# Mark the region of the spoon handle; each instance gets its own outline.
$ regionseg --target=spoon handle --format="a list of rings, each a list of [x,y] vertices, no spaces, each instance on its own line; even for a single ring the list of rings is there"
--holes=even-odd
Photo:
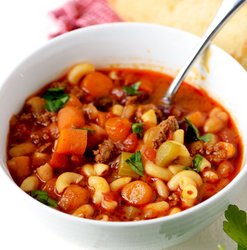
[[[171,104],[176,93],[187,73],[192,66],[195,62],[196,60],[208,46],[213,38],[222,27],[229,18],[244,4],[247,0],[224,0],[221,5],[215,17],[212,22],[203,36],[201,40],[192,54],[188,59],[184,65],[180,70],[169,87],[163,99],[164,104],[169,105]]]

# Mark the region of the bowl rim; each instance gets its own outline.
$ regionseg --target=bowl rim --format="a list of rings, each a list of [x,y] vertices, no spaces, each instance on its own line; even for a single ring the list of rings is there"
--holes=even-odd
[[[242,167],[239,172],[229,184],[217,193],[208,199],[188,209],[175,214],[161,217],[147,220],[135,221],[101,221],[73,216],[49,207],[37,201],[21,190],[19,186],[17,185],[3,168],[7,168],[7,164],[1,159],[1,170],[8,179],[9,176],[10,183],[25,197],[34,205],[38,208],[43,209],[49,213],[54,213],[54,216],[60,216],[65,219],[73,221],[77,223],[86,223],[99,226],[117,228],[121,227],[127,228],[127,227],[151,225],[159,223],[163,223],[181,220],[186,217],[199,211],[207,208],[214,204],[228,193],[232,189],[237,185],[237,182],[247,177],[247,167],[244,150],[243,151]],[[74,30],[56,37],[42,45],[41,47],[35,50],[18,63],[9,73],[7,77],[3,81],[3,83],[0,87],[0,93],[7,87],[7,83],[11,76],[24,64],[31,60],[35,55],[39,54],[53,46],[68,39],[72,39],[78,36],[83,36],[88,32],[97,32],[103,29],[107,30],[110,29],[121,29],[126,28],[135,30],[139,28],[152,30],[155,29],[160,29],[161,32],[166,30],[169,32],[180,33],[179,36],[185,36],[192,41],[195,42],[199,41],[200,37],[185,31],[170,27],[158,24],[153,24],[141,22],[134,23],[130,22],[118,22],[116,23],[99,24]],[[220,48],[215,45],[210,45],[211,49],[218,52],[238,66],[239,70],[246,74],[246,80],[247,78],[247,73],[241,64],[238,63],[235,59]],[[243,145],[245,149],[244,142]]]

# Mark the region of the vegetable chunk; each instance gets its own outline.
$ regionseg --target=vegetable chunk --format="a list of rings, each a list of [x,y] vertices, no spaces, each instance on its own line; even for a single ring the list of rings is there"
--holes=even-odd
[[[63,154],[77,154],[81,155],[85,152],[87,144],[87,131],[78,129],[62,129],[59,136],[56,149],[55,151],[58,153]]]

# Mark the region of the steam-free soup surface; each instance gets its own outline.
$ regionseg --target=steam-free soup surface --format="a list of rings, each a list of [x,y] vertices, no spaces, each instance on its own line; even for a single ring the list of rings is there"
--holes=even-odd
[[[241,138],[228,112],[203,91],[184,83],[178,92],[173,105],[170,109],[165,109],[161,104],[161,99],[172,79],[170,76],[150,71],[127,69],[116,69],[96,70],[93,65],[84,63],[73,66],[62,78],[45,85],[44,88],[27,99],[20,113],[13,116],[10,122],[7,151],[9,170],[14,180],[25,192],[46,205],[63,212],[84,218],[111,221],[133,221],[150,219],[170,215],[192,207],[216,194],[230,182],[240,169],[242,160]]]

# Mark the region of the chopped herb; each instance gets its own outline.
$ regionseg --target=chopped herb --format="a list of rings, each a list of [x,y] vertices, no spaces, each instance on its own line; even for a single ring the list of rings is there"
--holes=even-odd
[[[65,93],[63,88],[50,88],[44,93],[43,98],[46,100],[45,109],[51,112],[55,112],[62,108],[69,99],[69,95]]]
[[[208,133],[204,135],[199,137],[199,140],[201,140],[205,142],[208,142],[212,140],[213,135],[210,133]]]
[[[138,91],[138,90],[141,84],[141,82],[139,81],[134,84],[130,86],[124,86],[123,89],[126,93],[126,94],[131,96],[136,95],[138,95],[142,92]]]
[[[142,136],[144,127],[144,124],[142,123],[136,123],[132,124],[132,132],[140,136]]]
[[[212,134],[209,133],[202,136],[201,137],[199,131],[196,127],[189,119],[185,118],[185,120],[188,126],[188,128],[185,135],[185,138],[187,142],[191,142],[200,140],[205,142],[209,142],[212,138]]]
[[[142,152],[138,151],[132,155],[131,156],[130,158],[126,160],[126,162],[131,168],[134,172],[141,176],[145,175],[144,174],[144,168],[142,162],[142,158],[141,153]]]
[[[31,192],[31,196],[36,199],[42,203],[51,207],[56,208],[57,206],[57,202],[49,197],[47,192],[46,191],[38,190],[34,190],[32,191]]]
[[[229,205],[226,211],[225,212],[226,221],[223,222],[223,228],[225,233],[233,240],[238,244],[238,250],[246,250],[247,248],[247,215],[245,211],[241,210],[235,205]]]
[[[193,160],[193,165],[194,169],[196,172],[200,172],[200,168],[203,160],[203,156],[199,155],[201,154],[196,154]]]

